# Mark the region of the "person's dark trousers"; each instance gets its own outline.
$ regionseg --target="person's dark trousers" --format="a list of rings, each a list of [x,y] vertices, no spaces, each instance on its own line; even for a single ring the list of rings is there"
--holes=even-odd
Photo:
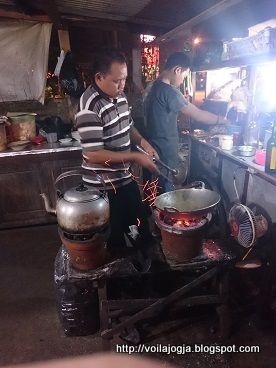
[[[111,231],[108,243],[108,248],[117,248],[126,246],[124,234],[128,234],[130,231],[129,226],[134,225],[139,225],[138,228],[139,235],[134,243],[142,251],[147,253],[147,249],[152,241],[152,237],[150,232],[148,223],[140,193],[139,188],[136,182],[132,180],[132,182],[115,190],[108,190],[108,195],[110,206],[110,225]]]

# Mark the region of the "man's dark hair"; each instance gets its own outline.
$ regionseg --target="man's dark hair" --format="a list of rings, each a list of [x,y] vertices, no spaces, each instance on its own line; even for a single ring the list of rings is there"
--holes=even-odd
[[[182,68],[190,68],[191,64],[190,58],[184,53],[182,52],[175,52],[169,56],[165,64],[164,68],[165,70],[169,70],[173,68],[178,66]]]
[[[99,72],[103,73],[107,73],[110,69],[112,63],[115,62],[122,63],[120,64],[126,63],[126,59],[123,53],[116,49],[101,49],[94,55],[94,59],[92,69],[94,77]]]

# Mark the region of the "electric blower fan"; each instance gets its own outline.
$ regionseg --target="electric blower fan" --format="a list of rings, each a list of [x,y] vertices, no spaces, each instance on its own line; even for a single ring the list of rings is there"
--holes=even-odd
[[[245,266],[245,262],[243,265],[242,263],[250,252],[254,246],[257,242],[258,238],[262,237],[266,233],[268,229],[268,223],[266,219],[263,215],[255,215],[252,210],[248,207],[244,205],[240,204],[236,204],[230,209],[229,216],[229,221],[232,235],[240,245],[248,249],[245,255],[242,259],[238,266]]]

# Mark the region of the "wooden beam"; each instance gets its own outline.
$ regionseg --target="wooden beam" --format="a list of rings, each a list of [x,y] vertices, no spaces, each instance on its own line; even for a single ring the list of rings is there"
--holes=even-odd
[[[47,22],[51,23],[51,22],[50,18],[46,15],[32,15],[32,16],[17,12],[8,10],[0,9],[0,18],[12,19],[21,20],[35,21],[42,22]]]
[[[190,19],[181,25],[162,35],[155,39],[155,42],[159,43],[168,41],[172,39],[176,38],[180,35],[185,35],[186,32],[191,30],[195,26],[200,23],[205,21],[219,14],[228,8],[233,6],[239,3],[244,0],[223,0],[218,3],[202,12],[196,16]]]
[[[59,30],[64,28],[55,0],[48,0],[44,2],[43,3],[43,9],[47,15],[48,15],[55,27]]]

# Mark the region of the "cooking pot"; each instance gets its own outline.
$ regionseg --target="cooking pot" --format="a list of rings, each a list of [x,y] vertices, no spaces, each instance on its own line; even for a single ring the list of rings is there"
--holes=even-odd
[[[88,186],[82,182],[81,184],[76,187],[70,189],[63,193],[59,190],[57,190],[57,198],[56,209],[52,208],[49,203],[48,198],[45,193],[40,194],[44,200],[46,211],[50,213],[56,214],[58,223],[61,229],[70,234],[91,234],[102,230],[107,226],[109,219],[109,201],[105,190],[101,191],[97,188],[90,186]],[[57,185],[59,181],[67,177],[75,175],[83,176],[83,172],[76,170],[72,170],[62,174],[55,180],[55,185]],[[105,184],[100,175],[94,174],[101,183],[105,189]]]
[[[209,213],[213,212],[216,206],[220,201],[220,195],[213,191],[206,189],[204,182],[196,182],[187,187],[182,189],[169,192],[162,194],[155,199],[154,204],[156,210],[160,212],[165,216],[171,216],[171,218],[182,220],[196,217],[205,216]]]

